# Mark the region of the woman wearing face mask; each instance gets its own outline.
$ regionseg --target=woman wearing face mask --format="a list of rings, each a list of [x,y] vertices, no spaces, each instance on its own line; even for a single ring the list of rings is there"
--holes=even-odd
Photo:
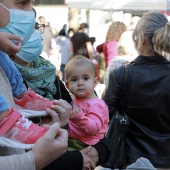
[[[107,157],[108,151],[106,141],[102,140],[101,139],[100,143],[93,147],[89,148],[87,148],[81,153],[78,151],[72,152],[68,152],[61,157],[57,160],[52,163],[48,168],[51,170],[53,167],[54,169],[59,168],[66,169],[78,169],[94,169],[94,163],[101,162],[108,158]],[[65,151],[65,147],[64,147],[66,140],[67,142],[67,138],[63,136],[63,137],[60,143],[57,137],[57,139],[52,139],[54,144],[58,142],[59,142],[55,147],[48,147],[48,143],[45,148],[43,144],[43,146],[37,149],[37,147],[36,146],[35,157],[37,170],[38,169],[43,167],[54,160],[60,156],[62,152],[60,151]],[[24,10],[32,10],[31,6],[28,6],[32,3],[31,2],[27,0],[16,3],[15,1],[7,0],[0,7],[3,10],[0,10],[1,16],[5,17],[9,19],[9,12],[12,10],[6,10],[9,8],[18,8]],[[27,36],[25,35],[25,31],[22,32],[22,30],[26,27],[22,28],[23,24],[17,24],[21,27],[21,31],[16,31],[15,31],[18,36],[23,37],[23,41],[22,42],[23,46],[25,41],[26,43]],[[15,33],[8,29],[4,29],[5,27],[9,28],[7,23],[10,21],[6,21],[6,23],[7,24],[1,25],[3,28],[0,32],[6,31],[12,34],[16,34]],[[68,112],[64,110],[65,105],[64,102],[61,108],[62,109],[61,113],[61,117],[64,117],[62,116]],[[72,158],[70,164],[65,164],[66,160],[68,160],[68,158]],[[32,155],[30,166],[35,166],[32,164],[34,160]],[[23,155],[18,158],[23,158],[20,162],[24,164],[24,159]],[[10,169],[8,168],[11,164],[3,166],[6,167],[3,169]],[[28,24],[34,22],[34,20],[30,19],[32,20],[29,20]],[[15,169],[23,169],[21,165],[20,167],[16,167]],[[28,33],[32,32],[32,28],[31,27],[28,31]],[[44,138],[40,141],[45,142],[46,142],[46,138]],[[16,24],[10,26],[15,30],[15,25]],[[47,149],[49,150],[48,154],[46,148],[51,148],[52,150]],[[43,150],[41,155],[40,153],[39,155],[40,149]],[[59,152],[58,148],[62,148]],[[41,160],[44,160],[42,165]],[[28,169],[34,169],[29,167],[28,167]],[[73,165],[72,162],[76,162]],[[34,15],[31,17],[35,18]],[[20,84],[21,86],[21,82],[19,82]],[[57,133],[57,129],[55,132]],[[13,158],[11,158],[12,162]],[[15,158],[15,162],[17,162],[16,160]],[[2,163],[4,160],[3,158]],[[18,74],[17,79],[19,75]],[[50,136],[53,137],[53,135]],[[38,163],[39,167],[37,165]],[[93,148],[95,147],[96,149]],[[88,158],[90,157],[91,159]]]
[[[170,169],[170,128],[169,124],[170,120],[170,108],[169,104],[170,98],[170,62],[165,57],[170,54],[170,24],[167,18],[162,13],[154,11],[152,11],[145,14],[139,21],[133,33],[133,38],[136,48],[139,52],[139,56],[131,62],[133,71],[126,112],[130,119],[130,124],[125,137],[127,160],[127,164],[133,163],[138,158],[143,156],[150,160],[154,167],[157,168]],[[112,117],[116,107],[117,95],[120,79],[120,72],[121,66],[110,73],[109,82],[103,97],[109,108],[110,117]]]
[[[56,69],[54,65],[52,64],[47,60],[40,56],[41,53],[43,48],[42,40],[42,36],[38,30],[35,30],[32,35],[30,39],[28,41],[16,55],[12,55],[10,56],[13,61],[20,72],[26,83],[31,89],[42,96],[52,100],[55,99],[59,99],[61,98],[66,100],[70,103],[71,103],[71,99],[69,94],[65,87],[56,75]],[[41,26],[39,30],[43,30]]]
[[[22,150],[12,149],[13,148],[0,147],[0,151],[1,155],[6,154],[13,156],[0,156],[0,160],[1,168],[3,170],[7,169],[11,169],[11,168],[20,170],[23,169],[27,170],[32,169],[41,169],[64,153],[65,151],[67,140],[67,133],[60,131],[59,125],[55,124],[49,129],[48,133],[37,142],[32,150],[26,153]],[[32,33],[34,20],[34,16],[32,12],[29,12],[32,10],[31,5],[32,4],[30,0],[23,0],[19,2],[12,0],[0,0],[0,39],[1,37],[0,45],[0,49],[11,54],[19,50],[21,47],[20,41],[22,41],[22,44],[28,40]],[[25,24],[28,26],[28,32],[22,33],[26,30],[15,29],[15,22],[13,22],[15,18],[17,23],[21,21],[17,21],[18,17],[23,20],[30,21]],[[3,108],[2,102],[0,105],[0,118],[3,116],[1,112]],[[50,146],[52,150],[45,150],[46,146],[48,149]],[[0,74],[4,74],[3,73],[0,67]],[[19,11],[16,9],[25,10],[27,11]],[[55,137],[59,134],[60,139]],[[22,14],[25,18],[20,18]],[[16,40],[12,42],[8,40]],[[17,18],[16,13],[19,13]],[[16,42],[16,45],[11,43]],[[51,158],[52,154],[55,157]],[[21,27],[25,25],[22,23]],[[13,10],[7,10],[9,9],[15,9]],[[0,144],[2,144],[2,141],[0,141]],[[9,46],[4,47],[8,44]],[[49,141],[51,143],[49,146]],[[13,155],[16,153],[17,155]],[[1,60],[1,55],[0,58]],[[2,76],[1,79],[2,81]]]
[[[3,25],[4,22],[2,22],[0,30],[0,32],[5,32],[10,33],[21,37],[24,39],[21,42],[22,45],[24,45],[28,40],[32,34],[34,30],[35,21],[34,17],[34,13],[31,8],[30,10],[28,7],[27,11],[16,9],[9,9],[9,8],[5,6],[5,2],[2,4],[1,2],[0,5],[2,8],[1,7],[1,12],[5,11],[3,12],[7,13],[6,12],[10,14],[9,17],[5,18],[2,19],[7,20],[9,20],[8,24],[7,25]],[[16,41],[12,39],[12,40],[15,44]],[[27,3],[27,2],[28,1],[24,2]],[[18,5],[19,7],[19,4]],[[10,19],[9,18],[10,16]]]

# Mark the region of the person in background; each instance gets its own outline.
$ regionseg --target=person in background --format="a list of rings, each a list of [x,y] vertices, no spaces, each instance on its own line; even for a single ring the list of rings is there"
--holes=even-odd
[[[81,23],[79,27],[78,32],[83,32],[87,34],[88,36],[89,29],[89,25],[86,23]]]
[[[127,29],[128,30],[134,30],[137,24],[141,17],[137,16],[133,16],[131,19],[130,27],[129,25]]]
[[[56,44],[60,47],[61,57],[61,63],[60,70],[62,73],[62,81],[65,81],[65,75],[64,70],[66,65],[70,58],[70,42],[68,38],[66,36],[65,30],[63,29],[61,29],[57,37],[56,38]]]
[[[48,56],[48,57],[50,56],[50,52],[52,48],[52,41],[51,43],[52,38],[52,34],[51,30],[50,23],[45,21],[45,18],[43,16],[39,16],[38,19],[39,23],[41,24],[45,24],[45,29],[43,35],[42,33],[43,39],[43,50]]]
[[[56,68],[56,70],[60,70],[61,62],[61,55],[60,48],[61,47],[57,46],[56,42],[56,38],[58,34],[58,32],[55,28],[51,28],[52,33],[52,37],[51,44],[52,48],[49,56],[48,59]]]
[[[92,45],[90,41],[90,39],[87,34],[86,34],[83,32],[76,32],[71,38],[71,42],[70,47],[72,56],[70,57],[73,57],[77,55],[82,55],[90,59],[91,60],[93,59],[92,52],[93,54],[93,50]]]
[[[135,44],[135,47],[139,54],[137,58],[131,62],[132,66],[132,77],[129,95],[128,98],[126,113],[130,119],[130,123],[125,137],[126,159],[127,166],[128,165],[134,162],[140,157],[146,157],[152,163],[155,168],[166,169],[170,169],[170,128],[169,124],[170,120],[170,109],[169,105],[170,97],[170,88],[169,84],[170,80],[170,62],[164,57],[170,53],[170,24],[166,16],[164,16],[161,12],[155,11],[150,11],[143,15],[139,21],[133,32],[133,40]],[[118,89],[120,86],[120,72],[121,66],[110,73],[108,86],[106,88],[103,98],[109,108],[109,113],[111,117],[115,112],[118,95]],[[140,165],[139,167],[135,169],[141,169]]]
[[[99,59],[98,52],[95,50],[94,45],[95,41],[96,43],[96,37],[90,37],[90,40],[92,45],[93,53],[92,52],[93,59],[92,60],[95,65],[96,69],[96,75],[98,78],[98,80],[100,80],[99,73],[98,65]]]
[[[75,32],[73,28],[69,28],[67,34],[67,38],[70,40],[72,36],[73,36]]]
[[[132,35],[133,31],[131,30],[127,30],[129,31],[125,31],[121,36],[118,43],[118,53],[119,55],[113,58],[110,62],[106,70],[104,77],[104,84],[107,85],[108,83],[110,72],[112,72],[115,68],[119,67],[124,64],[126,64],[132,61],[136,58],[137,54],[137,52],[134,45],[132,38]]]
[[[106,39],[104,43],[97,46],[96,48],[99,53],[103,52],[105,57],[106,69],[108,65],[112,58],[113,58],[118,55],[118,53],[117,48],[119,39],[121,35],[126,29],[126,27],[124,23],[117,21],[118,22],[113,22],[110,26],[107,32]]]

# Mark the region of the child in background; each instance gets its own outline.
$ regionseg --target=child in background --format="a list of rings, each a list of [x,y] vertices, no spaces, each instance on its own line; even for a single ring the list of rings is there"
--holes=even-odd
[[[66,81],[65,83],[70,92],[74,95],[73,104],[73,108],[72,112],[70,116],[68,134],[69,132],[69,147],[76,149],[80,150],[88,145],[94,145],[100,141],[104,136],[105,132],[107,131],[109,118],[108,115],[108,108],[103,100],[98,98],[97,97],[94,92],[94,89],[97,84],[98,80],[96,76],[96,69],[94,64],[92,61],[85,57],[78,55],[70,60],[67,64],[65,68]],[[69,148],[69,150],[73,150],[71,149]]]

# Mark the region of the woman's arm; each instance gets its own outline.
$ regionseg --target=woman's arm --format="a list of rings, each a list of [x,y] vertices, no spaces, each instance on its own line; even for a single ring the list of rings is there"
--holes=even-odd
[[[88,147],[80,151],[77,150],[73,151],[68,151],[64,154],[58,159],[53,162],[45,168],[42,170],[55,170],[59,169],[66,170],[94,170],[94,164],[99,165],[101,165],[106,161],[110,151],[109,150],[107,141],[104,137],[103,139],[99,141],[99,143],[91,147]],[[91,162],[92,161],[94,162]]]
[[[0,157],[0,164],[1,170],[8,170],[12,168],[12,169],[23,170],[23,169],[26,170],[35,170],[35,163],[34,156],[32,152],[33,151],[29,151],[29,152],[18,155],[6,156]]]
[[[68,134],[66,130],[64,130],[60,129],[59,125],[60,124],[56,123],[50,127],[43,137],[39,138],[32,149],[33,150],[19,155],[5,156],[1,156],[0,159],[0,169],[3,170],[15,169],[18,170],[39,170],[46,166],[58,158],[66,152],[68,139]]]

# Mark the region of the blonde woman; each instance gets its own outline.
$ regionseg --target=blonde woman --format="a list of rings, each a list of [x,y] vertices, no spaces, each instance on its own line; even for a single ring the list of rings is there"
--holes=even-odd
[[[122,34],[126,29],[126,27],[124,23],[117,21],[119,22],[113,22],[110,26],[107,33],[105,43],[102,44],[97,47],[97,51],[99,52],[103,52],[104,53],[106,66],[106,68],[113,57],[118,56],[117,45],[118,47],[118,42],[120,38],[120,37]]]
[[[155,168],[168,169],[170,168],[170,128],[169,124],[170,120],[170,107],[169,103],[170,99],[170,62],[165,58],[170,52],[170,24],[168,20],[161,12],[152,11],[145,14],[139,21],[133,33],[133,40],[139,55],[136,59],[132,61],[132,67],[133,75],[131,81],[131,87],[129,93],[126,112],[130,119],[130,124],[127,131],[125,139],[126,147],[126,161],[127,165],[133,163],[140,157],[147,157]],[[106,88],[104,99],[109,108],[110,115],[113,115],[116,105],[118,94],[118,90],[121,81],[120,72],[121,66],[110,73],[108,86]],[[140,167],[139,168],[135,168],[135,170],[140,169],[144,169]],[[126,82],[127,77],[125,77]]]
[[[124,64],[126,64],[132,61],[136,58],[137,54],[137,52],[134,46],[133,40],[132,39],[132,35],[133,31],[132,30],[128,30],[124,32],[121,36],[118,42],[118,49],[117,47],[118,52],[118,56],[114,57],[110,62],[106,70],[104,77],[104,84],[107,85],[108,83],[109,76],[110,72]]]

